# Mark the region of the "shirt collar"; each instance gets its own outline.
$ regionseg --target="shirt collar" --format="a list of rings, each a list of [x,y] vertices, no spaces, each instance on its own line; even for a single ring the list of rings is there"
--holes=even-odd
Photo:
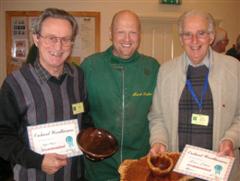
[[[139,52],[137,51],[135,51],[131,57],[127,59],[124,59],[114,55],[113,52],[113,46],[112,46],[110,47],[109,47],[107,51],[108,53],[111,57],[111,61],[112,63],[121,64],[127,64],[131,62],[136,61],[140,56]]]
[[[40,80],[44,81],[48,81],[50,79],[54,77],[56,79],[61,79],[62,76],[67,76],[65,75],[73,76],[73,73],[71,69],[69,64],[68,63],[64,63],[64,66],[62,75],[61,75],[57,78],[51,75],[40,63],[39,59],[35,59],[37,60],[33,63],[35,64],[33,65],[36,72],[36,73],[40,79]]]

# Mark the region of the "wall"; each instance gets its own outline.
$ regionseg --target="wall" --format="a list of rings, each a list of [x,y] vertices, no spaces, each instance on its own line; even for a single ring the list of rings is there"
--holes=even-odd
[[[178,6],[174,5],[164,5],[159,3],[159,0],[0,0],[0,27],[5,27],[5,11],[17,11],[38,10],[42,10],[48,7],[55,7],[62,8],[69,11],[101,11],[101,50],[105,49],[110,45],[109,34],[109,25],[112,17],[115,12],[122,9],[130,9],[136,12],[139,16],[144,17],[153,17],[158,18],[167,17],[165,18],[173,17],[177,17],[184,11],[191,9],[196,8],[211,12],[214,17],[220,21],[220,25],[226,29],[229,34],[230,42],[228,48],[233,44],[236,37],[240,31],[240,1],[238,0],[182,0],[182,5]],[[0,85],[6,74],[6,64],[5,41],[5,28],[0,28],[0,34],[1,38],[0,45]]]

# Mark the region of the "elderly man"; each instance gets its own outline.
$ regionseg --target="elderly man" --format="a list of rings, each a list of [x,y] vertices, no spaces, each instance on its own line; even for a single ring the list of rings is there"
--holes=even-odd
[[[181,43],[185,51],[181,56],[162,65],[159,72],[157,84],[154,94],[152,107],[148,117],[150,121],[150,140],[152,147],[150,151],[152,155],[165,151],[182,151],[187,143],[189,144],[216,151],[221,155],[235,156],[236,160],[230,179],[232,181],[240,180],[237,176],[239,173],[239,161],[238,148],[240,144],[240,65],[238,61],[231,57],[214,52],[210,47],[214,39],[214,32],[215,25],[214,20],[210,14],[196,10],[192,10],[183,14],[179,19],[179,33]]]
[[[212,45],[211,44],[213,50],[219,53],[224,53],[226,50],[226,46],[227,46],[229,41],[228,38],[227,32],[222,28],[221,27],[217,27],[215,31],[215,37],[213,42]]]
[[[37,153],[30,149],[27,130],[27,126],[58,122],[65,120],[76,119],[81,129],[82,123],[83,109],[77,111],[74,109],[75,105],[83,105],[86,100],[85,87],[83,77],[83,72],[76,66],[71,65],[66,62],[71,53],[73,44],[78,28],[76,20],[70,14],[63,10],[52,8],[47,8],[39,17],[34,25],[33,36],[34,43],[38,49],[39,55],[32,64],[27,64],[20,69],[7,76],[1,88],[0,97],[0,156],[4,159],[10,161],[14,168],[14,179],[17,181],[43,181],[47,180],[68,181],[77,181],[82,175],[83,171],[81,171],[83,162],[80,156],[69,158],[65,155],[56,153],[55,152],[42,154]]]
[[[117,139],[119,146],[118,152],[111,157],[98,162],[92,162],[86,158],[86,178],[90,181],[119,181],[118,167],[124,159],[141,157],[147,154],[150,148],[149,141],[149,132],[147,115],[152,101],[152,96],[156,81],[156,78],[159,65],[155,59],[141,54],[137,50],[140,43],[141,26],[138,16],[134,13],[128,10],[124,10],[117,13],[113,18],[111,26],[111,38],[113,45],[103,52],[92,55],[85,60],[81,66],[83,68],[86,78],[89,104],[91,116],[96,127],[105,129],[112,133]]]

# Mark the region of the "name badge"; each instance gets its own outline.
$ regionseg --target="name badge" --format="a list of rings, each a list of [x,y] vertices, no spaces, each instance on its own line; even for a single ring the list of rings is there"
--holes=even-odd
[[[73,115],[79,114],[85,111],[84,110],[83,102],[79,102],[79,103],[72,104]]]
[[[208,115],[198,114],[192,114],[191,123],[191,124],[195,125],[208,126],[209,120],[209,116]]]

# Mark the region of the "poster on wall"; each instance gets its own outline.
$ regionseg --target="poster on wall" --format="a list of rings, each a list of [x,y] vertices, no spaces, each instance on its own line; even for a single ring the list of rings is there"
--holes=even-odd
[[[95,18],[93,17],[76,17],[76,19],[78,23],[79,28],[79,32],[76,38],[73,49],[72,53],[72,57],[75,57],[75,58],[73,58],[73,62],[77,62],[76,61],[76,57],[79,57],[78,65],[84,58],[85,58],[93,52],[95,52],[95,43],[92,42],[95,42]]]
[[[28,53],[29,47],[29,41],[28,43],[29,38],[29,34],[28,21],[27,17],[14,17],[12,21],[12,26],[11,24],[12,30],[11,32],[12,36],[12,41],[11,58],[12,56],[11,66],[13,70],[20,68],[25,61]]]
[[[27,56],[28,50],[28,43],[27,41],[29,40],[25,39],[14,39],[13,42],[14,40],[13,44],[12,57],[15,59],[17,59],[25,61]]]
[[[27,33],[27,18],[25,17],[14,17],[12,21],[12,32],[14,40],[16,38],[21,38],[25,37],[26,39]]]

